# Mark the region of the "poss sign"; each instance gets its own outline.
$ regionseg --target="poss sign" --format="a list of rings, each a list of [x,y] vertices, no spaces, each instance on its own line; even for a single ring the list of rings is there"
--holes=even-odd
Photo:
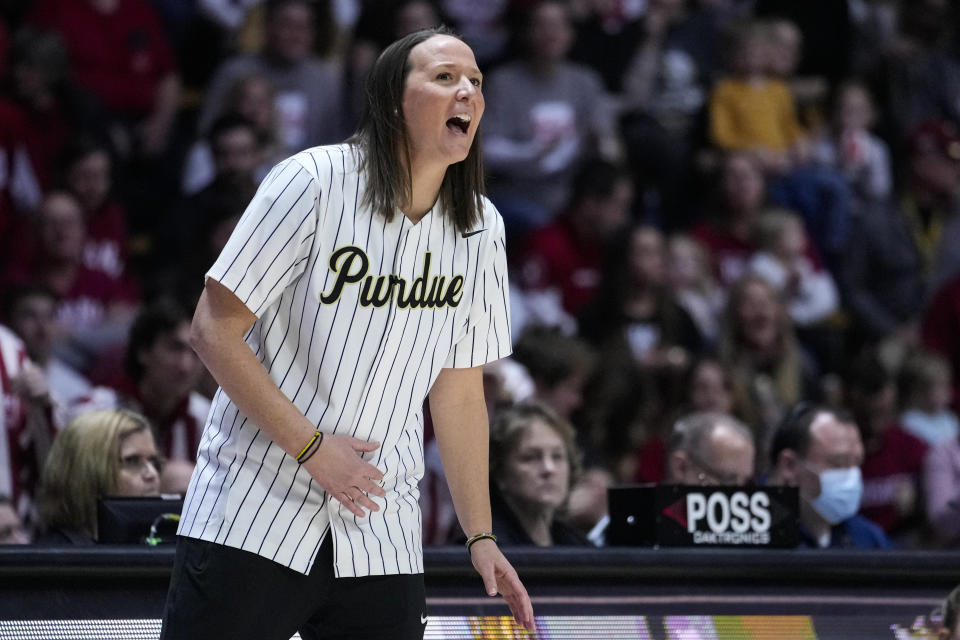
[[[610,545],[667,546],[704,546],[792,548],[798,544],[798,493],[795,487],[741,487],[662,485],[642,485],[610,488],[609,493],[611,523],[606,536]]]

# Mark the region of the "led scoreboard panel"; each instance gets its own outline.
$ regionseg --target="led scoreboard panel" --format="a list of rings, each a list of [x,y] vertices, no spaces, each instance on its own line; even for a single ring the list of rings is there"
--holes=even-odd
[[[429,621],[425,635],[429,640],[524,638],[559,640],[702,639],[803,639],[870,640],[932,637],[931,611],[960,579],[960,552],[819,552],[798,550],[709,548],[505,549],[531,592],[537,616],[537,632],[529,636],[514,626],[501,600],[486,597],[462,547],[425,549]],[[0,548],[0,639],[53,639],[156,638],[173,555],[171,547],[105,546],[89,548]]]

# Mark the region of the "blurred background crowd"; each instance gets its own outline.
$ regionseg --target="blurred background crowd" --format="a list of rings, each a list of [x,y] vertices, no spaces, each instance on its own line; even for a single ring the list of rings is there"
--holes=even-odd
[[[960,3],[949,0],[75,0],[3,0],[0,4],[0,382],[3,395],[0,459],[0,531],[17,540],[94,540],[89,513],[70,509],[71,492],[146,494],[184,491],[215,385],[189,346],[189,317],[209,268],[265,173],[279,160],[305,147],[343,141],[358,120],[366,72],[385,45],[409,31],[445,22],[465,37],[484,72],[485,116],[480,127],[490,195],[507,223],[515,354],[484,371],[491,426],[491,482],[498,533],[530,545],[602,543],[606,487],[630,482],[796,483],[817,515],[809,521],[810,546],[960,546],[960,394]],[[427,419],[426,476],[420,488],[426,542],[456,540],[455,519]],[[853,513],[824,506],[843,483],[859,485]],[[861,527],[826,534],[851,518],[866,519]]]

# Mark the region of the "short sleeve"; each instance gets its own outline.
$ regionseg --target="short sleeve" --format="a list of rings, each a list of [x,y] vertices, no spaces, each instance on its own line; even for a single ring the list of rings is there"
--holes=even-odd
[[[279,164],[267,175],[245,211],[219,257],[206,275],[227,287],[257,316],[279,299],[285,289],[298,278],[303,271],[310,254],[317,226],[317,208],[319,190],[314,176],[295,160],[287,159]]]
[[[510,321],[509,296],[504,226],[499,213],[494,212],[491,228],[491,240],[483,248],[478,263],[482,265],[473,292],[464,291],[464,297],[470,296],[471,302],[466,334],[453,346],[444,368],[467,368],[482,365],[510,355],[512,348]]]

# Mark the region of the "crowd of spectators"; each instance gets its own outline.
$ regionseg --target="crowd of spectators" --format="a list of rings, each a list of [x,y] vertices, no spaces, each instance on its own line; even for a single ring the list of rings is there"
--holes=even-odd
[[[493,450],[491,483],[497,521],[518,543],[541,544],[602,542],[605,489],[620,482],[757,482],[800,486],[807,545],[934,547],[960,545],[960,251],[960,5],[940,0],[495,0],[41,0],[0,5],[0,353],[0,505],[37,533],[51,527],[95,537],[87,522],[62,523],[38,507],[45,461],[88,411],[135,412],[151,424],[151,445],[167,465],[140,464],[159,491],[183,491],[215,386],[188,345],[189,319],[209,268],[268,169],[300,148],[342,141],[357,123],[365,76],[381,49],[399,35],[443,22],[466,36],[485,74],[486,113],[481,127],[490,196],[507,224],[515,355],[484,371]],[[458,537],[427,419],[422,497],[426,541],[440,544]],[[860,484],[859,517],[843,532],[821,511],[834,487]]]

